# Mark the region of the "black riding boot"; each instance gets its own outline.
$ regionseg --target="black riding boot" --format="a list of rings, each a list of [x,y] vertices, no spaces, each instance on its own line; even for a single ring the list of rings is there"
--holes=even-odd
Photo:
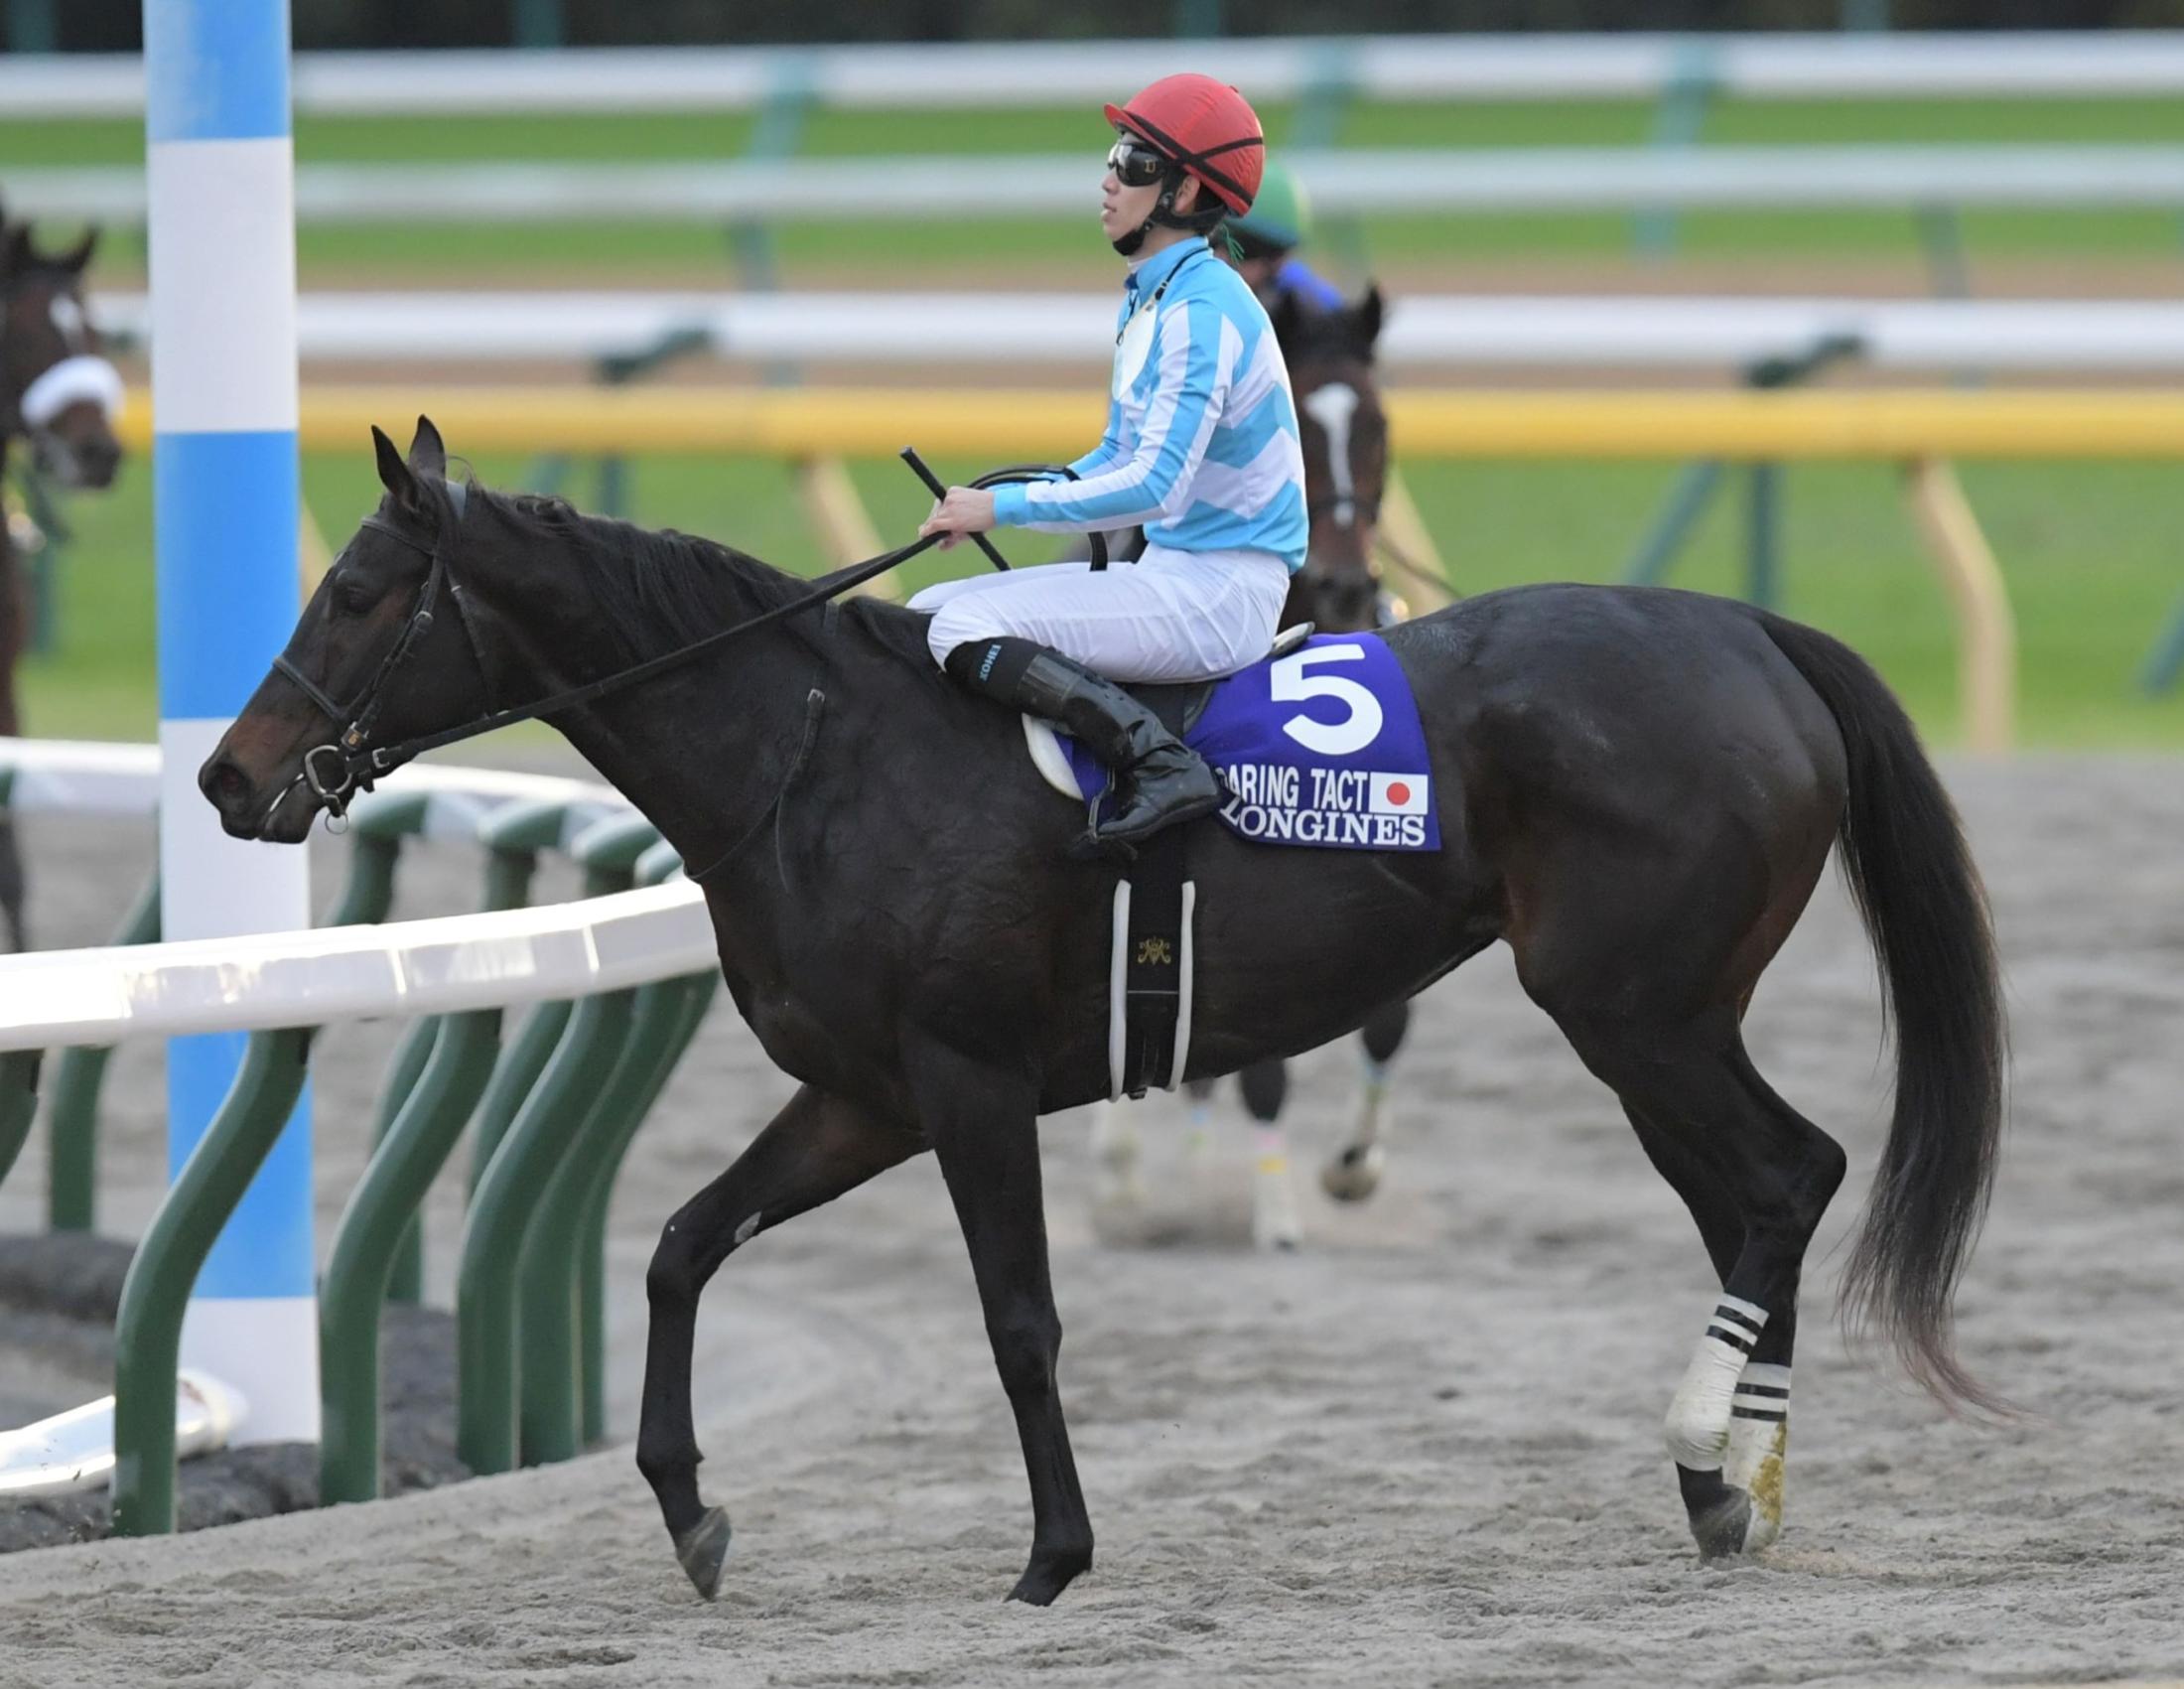
[[[1117,685],[1056,652],[1027,639],[1006,636],[965,642],[951,650],[944,665],[952,677],[1013,709],[1055,723],[1087,747],[1115,773],[1123,801],[1119,813],[1096,829],[1099,842],[1134,847],[1165,827],[1214,811],[1222,800],[1222,790],[1209,765],[1170,734],[1151,711]]]

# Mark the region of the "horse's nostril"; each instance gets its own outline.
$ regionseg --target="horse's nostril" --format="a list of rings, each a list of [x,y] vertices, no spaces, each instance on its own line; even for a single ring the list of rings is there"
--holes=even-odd
[[[241,771],[230,762],[223,759],[207,765],[202,776],[201,783],[205,795],[218,805],[229,806],[248,796],[250,782]]]

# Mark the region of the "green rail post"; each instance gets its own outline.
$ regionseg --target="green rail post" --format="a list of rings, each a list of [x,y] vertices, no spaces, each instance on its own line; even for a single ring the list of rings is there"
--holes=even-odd
[[[376,923],[385,919],[392,907],[394,873],[404,838],[424,829],[432,800],[428,792],[402,791],[365,793],[351,812],[353,837],[350,871],[339,903],[325,924]],[[404,1029],[376,1107],[372,1139],[375,1147],[383,1138],[403,1100],[418,1081],[431,1050],[436,1023],[424,1022]],[[414,1224],[403,1238],[389,1286],[389,1299],[411,1303],[420,1300],[422,1279],[422,1231]]]
[[[1329,40],[1314,51],[1307,78],[1286,133],[1285,152],[1328,150],[1337,146],[1355,96],[1357,81],[1356,54],[1350,42]],[[1344,271],[1360,278],[1370,273],[1369,252],[1361,218],[1321,205],[1315,209],[1320,244],[1338,260]]]
[[[1655,585],[1665,578],[1709,501],[1725,469],[1721,460],[1697,460],[1684,467],[1663,508],[1621,570],[1620,579],[1627,584]]]
[[[400,1037],[376,1101],[371,1135],[372,1157],[377,1155],[422,1080],[439,1042],[446,1017],[428,1017],[410,1023]],[[386,1301],[414,1306],[421,1302],[423,1293],[423,1235],[420,1217],[412,1214],[399,1240],[385,1286]]]
[[[417,1210],[459,1140],[492,1070],[501,1014],[497,1007],[439,1017],[420,1079],[404,1098],[386,1134],[375,1150],[338,1225],[321,1293],[321,1503],[373,1499],[380,1479],[379,1316],[402,1247],[416,1229]],[[488,857],[487,910],[520,909],[527,897],[536,855],[521,851],[495,851]]]
[[[37,1083],[43,1053],[39,1051],[13,1051],[0,1054],[0,1185],[4,1183],[31,1130],[37,1106]]]
[[[628,993],[629,1015],[626,1032],[567,1152],[554,1169],[523,1234],[519,1272],[521,1354],[519,1425],[522,1458],[526,1464],[567,1458],[589,1440],[585,1428],[597,1330],[604,1318],[603,1273],[590,1251],[585,1223],[599,1183],[612,1175],[610,1159],[626,1111],[641,1104],[643,1089],[673,1033],[675,1004],[660,1000],[665,981]],[[626,888],[635,876],[636,864],[660,843],[657,831],[639,815],[602,820],[573,842],[572,852],[585,869],[587,895],[596,896]],[[576,1379],[573,1391],[562,1387],[566,1376]]]
[[[575,1004],[566,1000],[536,1004],[499,1059],[478,1109],[474,1129],[468,1180],[468,1204],[474,1206],[485,1173],[566,1031]]]
[[[746,162],[764,163],[791,158],[799,149],[816,94],[816,63],[808,54],[788,53],[776,60],[772,79],[745,150]],[[727,231],[731,257],[741,290],[753,293],[776,292],[778,284],[770,225],[762,216],[732,219]],[[796,364],[783,360],[768,364],[762,377],[769,385],[791,385],[800,379]]]
[[[1722,461],[1697,460],[1684,468],[1660,513],[1623,566],[1620,578],[1627,584],[1654,585],[1663,580],[1697,524],[1725,471]],[[1747,530],[1747,590],[1753,602],[1771,607],[1780,596],[1779,541],[1780,466],[1771,464],[1753,465]],[[1773,390],[1806,382],[1831,363],[1862,352],[1863,343],[1854,335],[1829,334],[1798,354],[1760,358],[1743,369],[1741,382],[1752,389]]]
[[[99,1099],[112,1047],[72,1047],[62,1052],[56,1065],[49,1121],[48,1210],[50,1230],[90,1232],[95,1229],[96,1147]],[[156,866],[111,941],[118,946],[157,942],[161,931],[160,879]]]
[[[497,1067],[479,1110],[479,1146],[474,1151],[475,1183],[458,1273],[458,1453],[475,1474],[508,1471],[517,1462],[517,1297],[523,1228],[571,1133],[581,1125],[590,1101],[589,1087],[611,1062],[626,1022],[626,1000],[617,1015],[605,998],[593,998],[555,1018],[542,1003]],[[525,805],[498,812],[481,831],[493,851],[531,851],[561,842],[567,824],[566,806]]]
[[[112,1484],[114,1532],[119,1535],[164,1534],[174,1529],[176,1393],[181,1328],[191,1291],[210,1248],[286,1124],[304,1082],[312,1028],[295,1028],[253,1034],[234,1086],[152,1220],[126,1274],[115,1325],[115,1467]]]
[[[512,1045],[503,1050],[477,1110],[466,1201],[474,1200],[483,1174],[563,1034],[573,1005],[558,1002],[538,1004],[525,1020]],[[493,813],[480,827],[480,841],[491,855],[522,859],[534,866],[538,851],[561,844],[569,824],[569,805],[552,801],[515,803]]]
[[[614,992],[589,998],[578,1004],[559,1047],[479,1184],[464,1238],[458,1290],[458,1453],[475,1474],[507,1472],[518,1456],[519,1334],[518,1315],[522,1240],[526,1226],[584,1118],[627,1027],[629,992]],[[573,1399],[576,1387],[572,1360],[565,1388]]]
[[[563,0],[515,0],[513,24],[513,45],[520,49],[539,50],[558,48],[565,44],[566,37]]]
[[[581,1450],[584,1262],[581,1247],[583,1213],[614,1137],[622,1099],[631,1096],[656,1058],[669,1027],[657,1017],[652,1050],[635,1054],[637,990],[628,990],[601,999],[602,1015],[620,1026],[610,1042],[604,1035],[593,1067],[578,1077],[582,1109],[564,1148],[548,1168],[518,1241],[519,1454],[524,1465],[570,1459]],[[574,840],[570,850],[584,869],[586,897],[599,897],[629,888],[637,859],[659,840],[657,831],[640,815],[603,819]],[[575,1111],[580,1099],[572,1094],[568,1106]]]
[[[9,0],[10,51],[20,55],[57,53],[59,43],[55,0]]]
[[[1656,148],[1684,149],[1700,141],[1717,80],[1714,47],[1706,41],[1689,40],[1678,44],[1672,69],[1655,112],[1648,144]],[[1678,226],[1677,212],[1669,208],[1657,208],[1638,212],[1633,229],[1636,248],[1647,257],[1664,257],[1675,249]]]
[[[1769,611],[1779,610],[1781,595],[1781,496],[1783,466],[1777,462],[1752,465],[1749,480],[1746,601]]]

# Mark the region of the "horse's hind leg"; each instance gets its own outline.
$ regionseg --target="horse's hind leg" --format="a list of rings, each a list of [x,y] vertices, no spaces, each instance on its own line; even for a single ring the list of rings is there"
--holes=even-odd
[[[1292,1180],[1286,1134],[1279,1120],[1289,1092],[1286,1060],[1276,1056],[1247,1066],[1238,1075],[1247,1110],[1254,1120],[1253,1241],[1262,1250],[1293,1250],[1300,1246],[1303,1234]]]
[[[1352,1202],[1364,1200],[1376,1191],[1384,1175],[1385,1157],[1381,1135],[1391,1065],[1407,1032],[1411,1015],[1409,1000],[1399,1000],[1376,1011],[1361,1027],[1362,1062],[1362,1099],[1359,1117],[1350,1140],[1321,1168],[1321,1186],[1333,1199]]]
[[[722,1176],[691,1199],[666,1224],[647,1273],[650,1328],[635,1460],[654,1492],[686,1573],[707,1599],[716,1595],[730,1537],[724,1509],[702,1503],[696,1478],[701,1457],[694,1434],[691,1375],[696,1311],[703,1288],[728,1255],[758,1232],[840,1196],[924,1147],[913,1133],[809,1085],[802,1088]]]
[[[1802,1262],[1814,1230],[1844,1174],[1842,1148],[1783,1101],[1753,1069],[1739,1039],[1734,1011],[1723,1008],[1679,1026],[1558,1017],[1587,1065],[1618,1091],[1648,1153],[1692,1208],[1724,1287],[1670,1408],[1665,1430],[1696,1540],[1707,1558],[1766,1547],[1780,1533],[1791,1359]]]

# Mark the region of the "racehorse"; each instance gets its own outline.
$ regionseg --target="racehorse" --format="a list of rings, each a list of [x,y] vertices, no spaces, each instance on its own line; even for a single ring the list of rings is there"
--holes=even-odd
[[[109,401],[118,398],[119,381],[103,358],[84,304],[81,281],[97,238],[93,229],[66,252],[42,255],[35,247],[29,225],[0,222],[0,480],[4,480],[10,443],[27,439],[37,468],[63,485],[97,489],[112,483],[121,450],[112,432]],[[27,638],[27,589],[10,525],[0,518],[0,736],[21,732],[14,671]],[[12,821],[0,814],[0,909],[11,948],[27,948],[24,874]]]
[[[1369,288],[1357,302],[1332,311],[1316,307],[1288,292],[1278,297],[1270,314],[1289,372],[1299,425],[1309,530],[1306,563],[1295,578],[1282,626],[1310,623],[1323,634],[1372,631],[1383,621],[1382,579],[1377,546],[1379,516],[1390,465],[1388,421],[1376,378],[1375,352],[1385,312],[1378,288]],[[1381,1132],[1390,1068],[1410,1023],[1409,1001],[1399,999],[1376,1010],[1358,1032],[1364,1055],[1361,1104],[1349,1137],[1320,1170],[1321,1187],[1339,1201],[1362,1201],[1377,1189],[1385,1167]],[[1302,1240],[1280,1116],[1288,1095],[1287,1061],[1278,1056],[1252,1063],[1237,1075],[1247,1108],[1257,1125],[1252,1222],[1254,1242],[1263,1248],[1293,1248]],[[1093,1113],[1092,1148],[1103,1202],[1128,1204],[1136,1199],[1139,1137],[1124,1109],[1102,1105]],[[1204,1154],[1211,1080],[1191,1084],[1194,1153]]]
[[[423,418],[406,458],[374,429],[383,495],[312,597],[288,645],[199,774],[229,835],[296,844],[365,776],[529,710],[549,721],[662,830],[705,895],[730,992],[763,1049],[802,1088],[730,1167],[667,1221],[646,1276],[651,1319],[636,1457],[690,1581],[715,1596],[730,1539],[726,1511],[701,1499],[690,1375],[697,1299],[715,1270],[749,1240],[929,1149],[954,1202],[1030,1479],[1034,1535],[1015,1598],[1044,1605],[1092,1563],[1093,1537],[1062,1415],[1036,1118],[1106,1094],[1112,865],[1070,854],[1083,815],[1032,772],[1018,723],[935,670],[919,614],[867,598],[817,608],[806,585],[729,548],[448,482],[440,434]],[[1422,708],[1444,848],[1416,854],[1306,853],[1248,844],[1207,819],[1190,824],[1198,909],[1191,1073],[1216,1074],[1326,1043],[1499,939],[1512,947],[1519,981],[1621,1102],[1648,1155],[1689,1205],[1722,1286],[1666,1425],[1692,1531],[1708,1557],[1764,1547],[1780,1529],[1791,1356],[1804,1252],[1847,1166],[1842,1149],[1766,1084],[1741,1044],[1741,1016],[1837,846],[1877,954],[1898,1043],[1893,1120],[1844,1286],[1851,1323],[1877,1325],[1913,1375],[1943,1399],[1987,1400],[1953,1354],[1953,1294],[1987,1201],[1998,1144],[2004,1035],[1985,898],[1953,807],[1898,702],[1859,656],[1825,634],[1736,602],[1660,589],[1545,585],[1477,596],[1386,634]]]

